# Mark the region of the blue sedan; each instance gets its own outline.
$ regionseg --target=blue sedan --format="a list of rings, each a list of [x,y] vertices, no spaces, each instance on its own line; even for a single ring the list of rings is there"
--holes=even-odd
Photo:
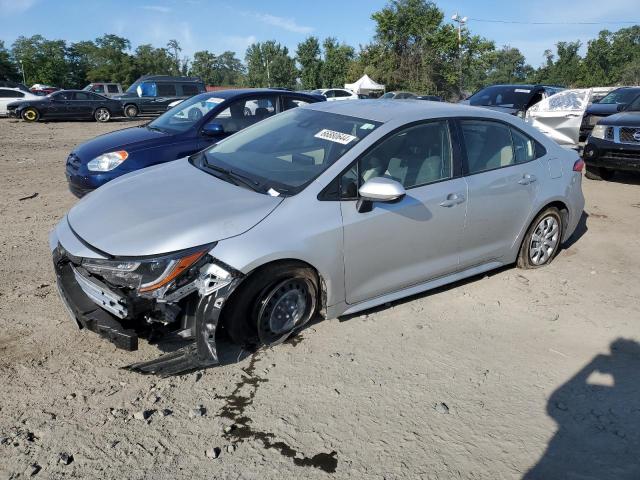
[[[76,147],[67,158],[66,173],[70,191],[77,197],[81,197],[111,180],[124,174],[150,166],[171,161],[197,152],[261,120],[277,113],[306,104],[325,100],[323,96],[275,89],[245,89],[210,92],[194,96],[182,102],[147,124],[117,131],[97,137]]]

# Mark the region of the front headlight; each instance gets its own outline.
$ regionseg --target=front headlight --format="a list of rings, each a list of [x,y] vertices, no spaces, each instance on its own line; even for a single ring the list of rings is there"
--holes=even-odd
[[[132,260],[104,259],[83,259],[82,266],[89,272],[99,276],[109,283],[123,287],[134,289],[143,294],[149,294],[169,286],[173,281],[198,263],[201,258],[210,250],[211,246],[201,249],[148,259]]]
[[[606,127],[603,125],[595,125],[591,133],[592,137],[600,139],[604,139],[605,137]]]
[[[110,171],[114,169],[127,159],[129,155],[127,151],[121,150],[122,151],[111,152],[103,154],[95,158],[88,162],[87,167],[89,171],[103,172]]]

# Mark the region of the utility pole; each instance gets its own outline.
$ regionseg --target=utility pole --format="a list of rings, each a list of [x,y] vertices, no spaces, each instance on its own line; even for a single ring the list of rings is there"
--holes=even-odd
[[[459,73],[459,89],[461,96],[462,94],[463,79],[462,74],[462,38],[461,34],[463,26],[467,23],[468,19],[465,15],[465,17],[460,16],[457,12],[452,16],[452,20],[458,24],[458,39]]]

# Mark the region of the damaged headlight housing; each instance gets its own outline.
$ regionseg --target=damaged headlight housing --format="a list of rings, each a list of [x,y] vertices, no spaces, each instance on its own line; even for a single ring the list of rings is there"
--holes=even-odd
[[[121,150],[122,151],[111,152],[100,155],[88,162],[87,167],[89,171],[102,172],[110,171],[114,169],[127,159],[129,155],[127,151]]]
[[[133,289],[142,294],[155,296],[155,293],[163,293],[182,275],[198,265],[200,261],[213,246],[209,246],[201,248],[158,257],[141,259],[83,259],[82,265],[88,272],[101,277],[107,282],[122,287]]]

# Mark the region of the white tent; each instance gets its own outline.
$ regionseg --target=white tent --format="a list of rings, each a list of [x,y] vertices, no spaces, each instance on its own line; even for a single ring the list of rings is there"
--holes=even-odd
[[[345,84],[345,88],[352,91],[357,94],[367,94],[373,91],[385,91],[385,86],[377,83],[371,79],[368,75],[364,74],[358,81],[350,84]]]

